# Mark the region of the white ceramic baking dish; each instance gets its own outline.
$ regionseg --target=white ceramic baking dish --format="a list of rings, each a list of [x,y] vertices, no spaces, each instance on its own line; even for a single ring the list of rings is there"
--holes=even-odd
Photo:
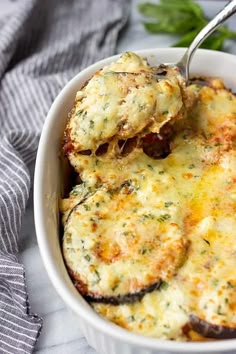
[[[68,113],[73,105],[75,93],[93,73],[102,67],[117,59],[117,55],[98,62],[79,73],[66,85],[55,100],[46,119],[39,145],[36,163],[34,187],[34,203],[35,223],[38,242],[42,258],[49,276],[58,293],[64,301],[75,313],[79,317],[82,331],[90,345],[95,348],[98,353],[111,354],[150,354],[189,353],[193,354],[206,353],[236,353],[236,340],[227,340],[207,342],[186,343],[153,339],[131,333],[107,321],[96,314],[74,287],[68,275],[62,258],[59,235],[58,200],[61,192],[62,178],[62,170],[59,157],[63,133]],[[191,65],[191,74],[197,74],[221,77],[227,86],[236,92],[236,56],[214,51],[198,50]],[[148,58],[151,65],[166,62],[177,62],[185,50],[177,48],[167,48],[165,49],[153,49],[138,51],[137,53]]]

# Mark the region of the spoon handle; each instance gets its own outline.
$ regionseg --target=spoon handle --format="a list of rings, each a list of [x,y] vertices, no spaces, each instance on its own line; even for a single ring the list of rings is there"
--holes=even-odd
[[[236,0],[232,0],[201,30],[192,42],[182,58],[178,64],[178,66],[183,67],[181,68],[186,70],[185,71],[187,81],[188,81],[189,75],[189,67],[192,57],[196,50],[207,37],[227,19],[236,12]]]

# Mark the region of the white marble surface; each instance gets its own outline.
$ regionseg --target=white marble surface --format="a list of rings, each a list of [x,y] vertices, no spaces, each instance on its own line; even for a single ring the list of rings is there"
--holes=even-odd
[[[95,354],[95,351],[89,347],[82,335],[79,328],[79,321],[66,307],[52,286],[50,282],[42,262],[37,245],[36,240],[33,218],[32,195],[31,195],[26,214],[23,221],[22,231],[20,237],[21,252],[20,257],[25,266],[26,272],[26,279],[29,292],[29,296],[32,312],[40,314],[43,318],[44,324],[42,332],[35,349],[35,353],[42,354],[71,354],[75,353],[80,354]],[[141,18],[136,9],[139,0],[132,0],[132,9],[129,23],[124,31],[118,45],[117,52],[121,52],[127,50],[134,50],[151,47],[166,47],[171,45],[176,39],[167,35],[152,35],[145,32],[141,22]],[[199,1],[204,7],[208,16],[213,16],[225,1]],[[236,42],[227,42],[227,51],[236,54]],[[11,0],[1,0],[0,6],[0,10],[3,11],[5,5]],[[235,17],[229,21],[230,26],[236,30],[236,22]]]

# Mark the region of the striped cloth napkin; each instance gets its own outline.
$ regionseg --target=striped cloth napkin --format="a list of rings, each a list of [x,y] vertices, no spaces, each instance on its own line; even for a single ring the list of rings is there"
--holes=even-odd
[[[32,353],[42,326],[42,319],[30,312],[24,276],[24,266],[18,261],[19,235],[22,219],[29,195],[30,186],[32,182],[28,167],[35,158],[38,142],[43,123],[50,105],[66,82],[81,69],[98,60],[114,53],[118,34],[126,22],[128,14],[129,1],[125,0],[16,0],[10,4],[12,10],[7,16],[2,14],[0,3],[0,163],[0,353],[20,354],[25,353]]]

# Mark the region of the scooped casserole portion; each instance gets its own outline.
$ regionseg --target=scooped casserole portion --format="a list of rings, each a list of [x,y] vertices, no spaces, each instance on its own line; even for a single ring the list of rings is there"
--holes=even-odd
[[[63,142],[63,152],[73,169],[74,175],[69,184],[71,189],[60,202],[63,228],[62,250],[66,266],[76,288],[98,313],[116,324],[136,333],[157,338],[182,341],[195,341],[236,338],[236,129],[236,98],[220,80],[212,78],[196,79],[187,86],[176,68],[150,66],[147,61],[134,53],[129,52],[124,54],[115,62],[97,72],[77,93],[74,106],[69,114]]]

